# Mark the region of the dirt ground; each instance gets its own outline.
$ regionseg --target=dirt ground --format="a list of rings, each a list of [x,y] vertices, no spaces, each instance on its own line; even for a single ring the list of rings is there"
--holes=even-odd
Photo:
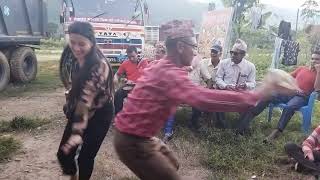
[[[23,143],[22,149],[8,162],[0,163],[0,180],[61,180],[68,179],[62,175],[55,154],[59,144],[66,121],[62,112],[62,106],[64,103],[64,96],[63,89],[59,89],[54,92],[41,94],[35,93],[27,97],[13,97],[1,99],[0,116],[0,120],[9,120],[17,116],[25,116],[45,118],[51,120],[51,123],[33,132],[16,133],[12,135]],[[107,179],[131,179],[135,176],[117,159],[112,143],[112,139],[113,133],[111,128],[96,158],[95,167],[92,179],[96,180]],[[205,179],[209,176],[210,171],[202,167],[197,156],[197,151],[202,148],[195,145],[191,145],[186,142],[177,142],[173,141],[170,145],[178,155],[181,165],[179,172],[182,175],[192,177],[196,179]],[[188,149],[188,146],[193,148]]]

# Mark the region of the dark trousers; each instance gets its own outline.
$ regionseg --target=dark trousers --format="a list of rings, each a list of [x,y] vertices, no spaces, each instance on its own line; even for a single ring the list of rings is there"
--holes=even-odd
[[[128,94],[131,91],[125,90],[124,90],[121,88],[119,88],[115,93],[114,98],[115,114],[116,114],[122,110],[123,106],[124,99],[127,98]]]
[[[215,115],[216,122],[215,123],[215,127],[220,128],[224,128],[222,129],[227,128],[228,128],[225,120],[225,113],[223,112],[216,112]]]
[[[165,135],[171,135],[169,136],[173,135],[173,131],[175,119],[175,115],[170,115],[167,120],[165,124],[165,126],[164,131]]]
[[[61,150],[61,146],[65,144],[69,138],[72,132],[72,123],[69,119],[65,128],[59,148],[57,154],[58,159],[61,166],[64,174],[69,175],[75,175],[77,172],[77,164],[78,162],[79,174],[79,180],[89,180],[91,176],[94,165],[94,160],[99,149],[107,133],[111,123],[113,116],[113,103],[109,103],[103,107],[97,110],[92,118],[88,120],[88,126],[84,132],[83,139],[83,144],[81,145],[81,149],[76,163],[75,157],[77,153],[77,147],[75,148],[67,155]]]
[[[195,128],[199,128],[200,124],[199,126],[199,119],[201,116],[202,112],[199,110],[193,107],[192,108],[192,114],[190,122],[190,125],[188,126]],[[216,123],[215,121],[215,126],[219,128],[226,128],[225,120],[225,116],[223,112],[214,112],[215,117]]]
[[[293,158],[300,164],[305,168],[308,170],[310,170],[318,172],[317,175],[319,175],[320,169],[319,163],[320,161],[320,152],[316,150],[313,150],[314,161],[311,161],[305,158],[304,154],[301,147],[296,144],[292,143],[287,143],[285,146],[285,150],[288,155]]]
[[[202,112],[199,110],[193,107],[192,108],[192,113],[189,125],[189,127],[196,128],[196,129],[200,127],[199,120],[199,119],[201,116]]]
[[[287,104],[286,108],[283,109],[281,116],[278,123],[278,127],[277,128],[281,131],[283,131],[291,118],[294,114],[295,111],[302,107],[306,105],[308,101],[308,97],[302,96],[274,96],[271,100],[259,102],[255,107],[251,109],[247,112],[241,114],[239,119],[238,130],[243,131],[247,129],[248,129],[250,122],[257,116],[267,107],[268,107],[269,103],[285,103]]]

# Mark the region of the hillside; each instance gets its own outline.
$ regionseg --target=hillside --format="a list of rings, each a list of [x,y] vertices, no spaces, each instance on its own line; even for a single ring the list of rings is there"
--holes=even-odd
[[[198,30],[201,24],[202,15],[207,9],[207,3],[202,3],[196,2],[189,0],[147,0],[149,6],[150,12],[150,25],[158,25],[175,18],[178,19],[192,19],[195,23]],[[74,0],[75,4],[75,10],[77,16],[83,16],[92,17],[101,13],[106,12],[106,16],[111,17],[123,17],[130,18],[133,13],[135,0],[89,0],[91,1],[83,0]],[[269,5],[267,5],[265,11],[270,11],[274,14],[268,19],[268,24],[277,26],[281,20],[285,20],[291,22],[294,29],[295,25],[297,9],[280,8]],[[59,18],[58,18],[60,10],[60,4],[58,0],[49,0],[48,3],[48,8],[49,22],[58,23]],[[303,25],[300,19],[299,25],[300,29]],[[219,1],[217,8],[222,8]]]

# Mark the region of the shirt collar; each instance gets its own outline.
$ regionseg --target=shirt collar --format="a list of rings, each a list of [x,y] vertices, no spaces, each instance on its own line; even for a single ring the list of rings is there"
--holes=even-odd
[[[211,66],[213,67],[213,65],[211,61],[211,59],[209,59],[208,62],[209,63],[206,65]],[[214,69],[218,68],[219,65],[221,61],[221,59],[215,68],[214,66]]]

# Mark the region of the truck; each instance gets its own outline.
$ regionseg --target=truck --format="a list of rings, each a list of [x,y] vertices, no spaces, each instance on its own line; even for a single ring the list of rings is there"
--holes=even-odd
[[[89,22],[93,27],[95,32],[96,42],[104,57],[110,62],[113,68],[115,72],[119,66],[126,58],[126,49],[130,46],[135,46],[140,52],[144,48],[145,40],[145,26],[148,20],[149,9],[145,0],[96,0],[94,4],[87,1],[75,1],[75,3],[71,0],[62,0],[61,4],[60,23],[62,24],[65,34],[65,39],[68,40],[68,27],[72,22],[77,21]],[[73,66],[74,59],[69,49],[66,49],[70,52],[63,52],[60,64],[60,77],[65,87],[68,89],[71,81],[70,77],[71,75],[71,70]]]
[[[27,83],[35,79],[37,74],[37,58],[35,53],[35,49],[39,48],[41,38],[47,36],[47,26],[48,22],[47,13],[47,7],[46,0],[1,0],[0,3],[0,91],[4,89],[10,81],[23,83]]]
[[[99,48],[107,59],[109,61],[112,63],[120,63],[126,58],[125,51],[129,46],[134,46],[141,51],[144,47],[145,42],[144,41],[144,26],[138,21],[127,19],[102,18],[96,18],[91,20],[91,18],[75,17],[73,21],[81,21],[90,22],[94,29],[95,33],[96,41]],[[68,34],[67,31],[64,33]]]
[[[121,63],[125,58],[125,53],[124,53],[128,46],[134,46],[141,50],[144,48],[145,26],[149,11],[146,1],[140,0],[98,0],[94,1],[96,6],[93,5],[84,1],[78,1],[75,3],[71,0],[62,0],[61,13],[61,24],[63,24],[66,39],[68,39],[68,35],[67,28],[71,22],[78,21],[90,22],[94,28],[96,34],[96,38],[98,46],[108,60],[113,63]],[[91,18],[90,14],[94,14]]]

